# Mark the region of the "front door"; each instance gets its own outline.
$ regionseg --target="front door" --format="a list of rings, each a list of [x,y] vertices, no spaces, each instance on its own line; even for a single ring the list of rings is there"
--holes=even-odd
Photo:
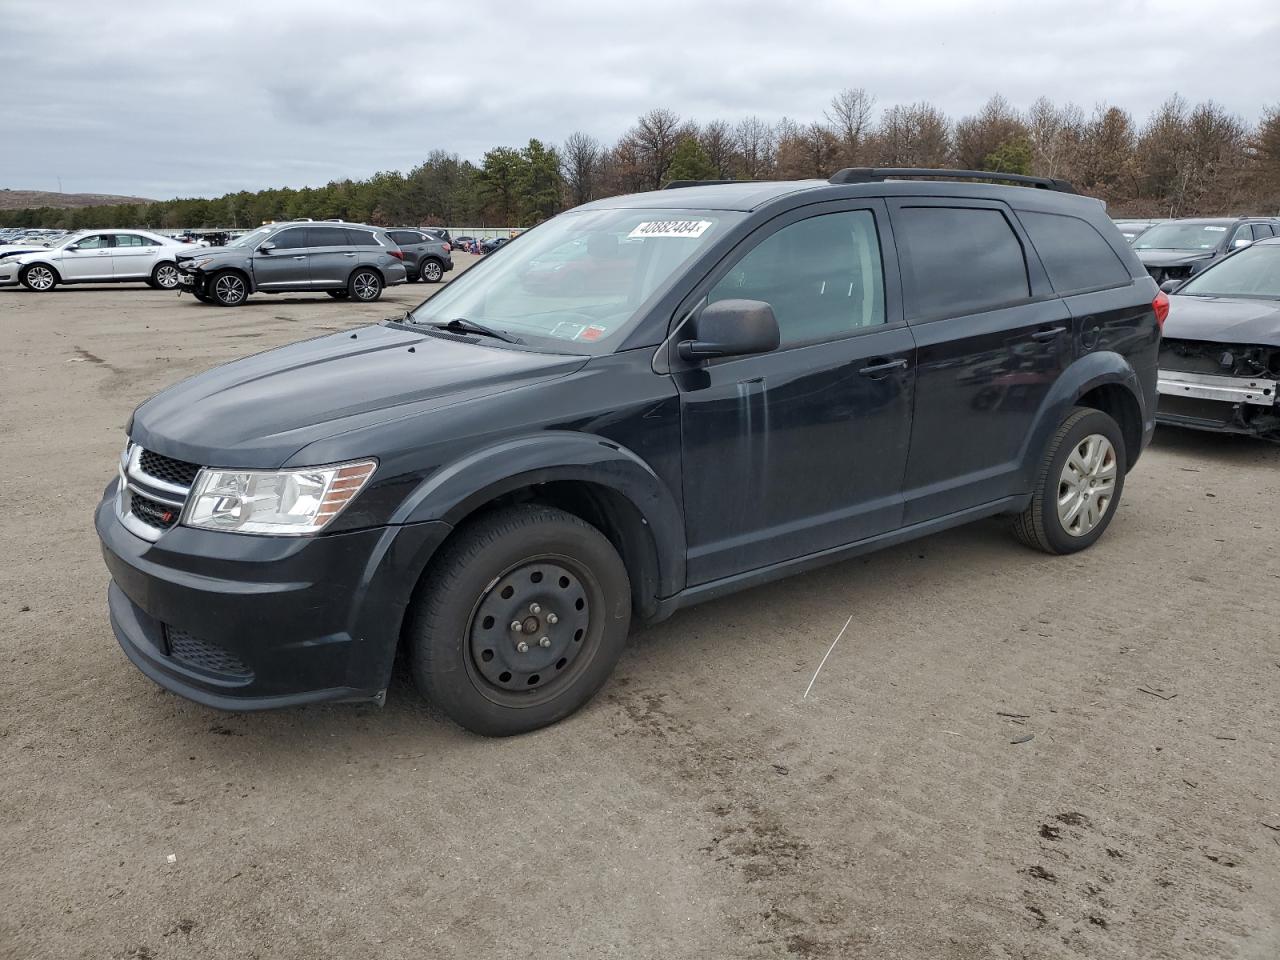
[[[857,541],[897,528],[902,520],[902,485],[912,413],[914,342],[901,314],[896,262],[882,203],[829,203],[785,215],[758,230],[687,302],[701,304],[725,298],[768,301],[778,321],[782,344],[772,353],[691,364],[672,361],[682,403],[683,471],[689,585],[696,585]]]
[[[112,240],[110,234],[86,235],[68,245],[63,250],[56,267],[64,281],[79,282],[97,280],[109,280],[113,279]]]
[[[1020,488],[1026,445],[1043,401],[1073,356],[1073,321],[1065,304],[1052,291],[1040,263],[1020,226],[1003,204],[996,202],[914,198],[891,202],[890,207],[901,254],[904,304],[918,348],[915,414],[905,484],[905,523],[923,522],[1027,492]]]
[[[268,252],[260,245],[251,258],[255,285],[260,290],[308,289],[310,284],[309,261],[308,228],[300,226],[283,230],[267,239],[272,246]]]

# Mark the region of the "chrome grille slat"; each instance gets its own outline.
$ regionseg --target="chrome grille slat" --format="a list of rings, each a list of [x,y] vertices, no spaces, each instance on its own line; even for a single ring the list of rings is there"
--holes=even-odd
[[[177,524],[200,466],[145,450],[139,444],[129,443],[121,459],[120,486],[117,498],[117,511],[126,528],[143,539],[154,541],[166,530]]]

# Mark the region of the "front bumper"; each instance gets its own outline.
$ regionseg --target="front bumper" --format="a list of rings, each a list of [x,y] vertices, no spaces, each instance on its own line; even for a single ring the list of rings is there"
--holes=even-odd
[[[1272,379],[1260,378],[1246,378],[1160,369],[1158,382],[1159,400],[1156,420],[1161,423],[1209,431],[1241,434],[1280,439],[1280,408],[1276,403],[1278,382]]]
[[[0,268],[0,287],[13,286],[18,285],[19,281],[19,271],[17,266],[3,265]]]
[[[95,524],[112,581],[108,594],[111,624],[123,651],[141,671],[166,689],[207,706],[229,710],[255,710],[334,700],[381,700],[388,682],[405,610],[424,565],[451,528],[443,521],[309,537],[252,536],[172,527],[153,543],[129,532],[118,517],[114,480],[96,511]]]

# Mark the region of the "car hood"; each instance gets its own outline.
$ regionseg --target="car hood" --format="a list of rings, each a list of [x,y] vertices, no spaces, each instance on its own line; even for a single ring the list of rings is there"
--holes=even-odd
[[[1144,266],[1168,267],[1184,265],[1212,258],[1215,252],[1209,250],[1191,251],[1175,250],[1151,249],[1147,250],[1135,250]]]
[[[1272,300],[1185,296],[1173,295],[1170,299],[1170,312],[1162,330],[1166,338],[1238,344],[1280,345],[1280,302]]]
[[[285,466],[291,456],[310,443],[386,420],[430,413],[477,398],[566,375],[586,364],[587,357],[537,353],[432,335],[390,325],[367,327],[297,343],[220,366],[174,385],[142,404],[134,413],[129,431],[133,441],[159,453],[201,465],[270,469]]]

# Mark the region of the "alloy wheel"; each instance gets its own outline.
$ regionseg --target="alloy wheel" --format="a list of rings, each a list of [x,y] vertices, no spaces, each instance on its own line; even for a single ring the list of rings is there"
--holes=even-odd
[[[1117,472],[1117,456],[1111,441],[1101,434],[1089,434],[1078,443],[1067,458],[1059,479],[1057,501],[1058,518],[1065,532],[1074,537],[1085,536],[1097,527],[1110,508],[1114,497]]]
[[[231,305],[239,303],[245,296],[245,286],[243,281],[237,276],[233,274],[226,274],[217,279],[214,286],[214,294],[219,301],[225,304]]]
[[[155,276],[155,281],[162,288],[167,290],[176,288],[178,286],[179,276],[177,268],[171,264],[163,264],[156,269]]]
[[[434,261],[427,261],[422,268],[422,276],[425,281],[434,283],[439,281],[442,277],[443,273],[442,266]]]
[[[380,290],[380,285],[377,276],[368,272],[361,272],[354,277],[353,285],[354,295],[361,300],[370,300],[376,298]]]
[[[42,265],[36,265],[29,268],[26,273],[26,279],[30,288],[39,291],[47,291],[53,287],[55,280],[51,269]]]

